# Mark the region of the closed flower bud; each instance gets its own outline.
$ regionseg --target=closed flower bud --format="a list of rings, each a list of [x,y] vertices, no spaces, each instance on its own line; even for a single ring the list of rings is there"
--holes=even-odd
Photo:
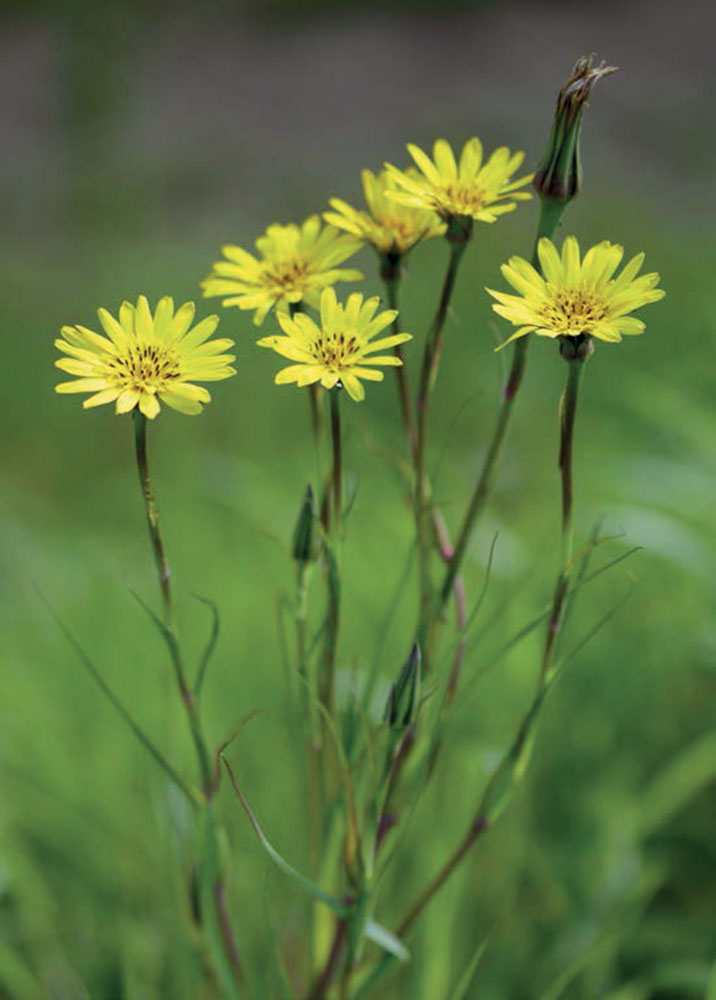
[[[599,79],[616,71],[616,67],[607,66],[603,61],[599,66],[593,66],[593,56],[580,58],[575,65],[571,75],[558,94],[557,105],[548,147],[535,173],[533,184],[541,198],[564,204],[574,198],[581,186],[581,169],[579,143],[582,115],[592,87]]]
[[[417,715],[420,693],[420,669],[421,657],[419,644],[415,643],[412,648],[409,656],[402,668],[398,679],[391,687],[386,706],[384,718],[392,730],[399,732],[409,728],[413,723]]]
[[[294,531],[292,550],[293,559],[300,564],[304,564],[314,561],[317,555],[316,520],[316,507],[314,494],[310,483],[306,490]]]

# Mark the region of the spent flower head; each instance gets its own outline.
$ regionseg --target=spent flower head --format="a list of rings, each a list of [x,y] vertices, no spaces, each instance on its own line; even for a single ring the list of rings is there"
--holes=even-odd
[[[97,312],[106,337],[80,325],[62,327],[62,337],[54,343],[66,356],[55,362],[58,369],[78,377],[74,380],[57,384],[56,391],[60,393],[94,393],[82,403],[85,408],[115,401],[116,413],[125,413],[137,407],[150,420],[160,412],[160,401],[181,412],[193,415],[201,412],[203,404],[212,399],[207,389],[193,383],[220,380],[235,374],[233,355],[221,353],[234,345],[230,339],[210,339],[220,321],[217,316],[209,316],[192,328],[195,311],[194,303],[188,301],[175,311],[172,297],[160,298],[153,316],[145,296],[139,296],[136,306],[124,301],[117,320],[103,307]]]
[[[397,181],[386,169],[375,175],[365,168],[360,175],[368,211],[357,210],[339,198],[330,198],[329,203],[334,211],[324,212],[324,218],[328,223],[355,235],[370,244],[382,255],[405,255],[421,240],[445,234],[445,224],[433,210],[399,203],[389,194],[401,189]],[[408,168],[404,173],[413,180],[420,178],[415,168]]]
[[[225,260],[214,263],[212,272],[201,284],[204,297],[222,297],[224,306],[237,306],[243,310],[255,310],[254,323],[259,326],[274,305],[280,312],[289,312],[289,306],[302,302],[313,307],[318,306],[322,289],[337,282],[361,280],[363,276],[359,270],[336,267],[360,249],[360,241],[329,226],[322,228],[319,215],[311,215],[301,226],[272,224],[256,242],[258,257],[237,246],[226,245],[221,248]]]
[[[511,153],[507,147],[497,148],[484,163],[482,145],[478,137],[473,137],[464,145],[458,162],[449,143],[443,139],[437,139],[433,149],[433,160],[416,145],[408,144],[407,148],[419,170],[417,176],[388,164],[386,168],[397,183],[397,191],[387,193],[388,197],[408,206],[432,210],[448,223],[476,221],[494,223],[500,215],[515,210],[517,201],[531,199],[531,193],[517,190],[530,182],[531,174],[512,181],[512,176],[524,160],[524,152]]]
[[[365,300],[361,293],[351,293],[345,305],[338,303],[333,288],[326,288],[321,295],[319,322],[315,322],[307,314],[297,313],[292,317],[279,312],[278,319],[285,334],[262,338],[257,344],[272,349],[295,363],[279,371],[275,378],[276,384],[294,383],[304,386],[320,382],[327,390],[341,384],[355,401],[364,399],[365,392],[360,380],[383,381],[384,373],[367,366],[399,366],[403,362],[393,355],[374,357],[375,351],[386,350],[411,339],[409,333],[398,333],[376,340],[372,339],[397,318],[397,310],[378,311],[380,301],[377,296]]]
[[[531,332],[551,338],[576,338],[593,337],[608,342],[620,342],[623,335],[639,335],[646,329],[643,321],[628,314],[644,305],[662,299],[666,292],[656,287],[661,277],[656,272],[638,276],[645,257],[643,253],[635,255],[615,278],[624,253],[622,246],[604,241],[590,248],[581,260],[577,238],[569,235],[563,242],[560,255],[552,241],[543,237],[538,244],[538,254],[542,275],[529,263],[520,257],[512,257],[501,269],[506,281],[520,294],[514,295],[486,289],[497,300],[492,309],[520,328],[498,348]]]
[[[547,148],[536,170],[533,183],[542,198],[563,204],[571,200],[578,192],[581,186],[581,169],[579,143],[582,115],[592,88],[601,78],[617,71],[616,67],[609,66],[603,61],[597,67],[593,63],[594,56],[580,58],[575,65],[569,78],[559,92],[555,114]]]

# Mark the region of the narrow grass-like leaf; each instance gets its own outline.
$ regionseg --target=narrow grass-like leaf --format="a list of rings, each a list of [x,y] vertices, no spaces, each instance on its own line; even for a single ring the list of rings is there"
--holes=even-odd
[[[633,588],[626,596],[605,613],[585,635],[562,659],[558,667],[559,673],[575,657],[627,603],[631,598],[633,592]]]
[[[218,788],[220,780],[220,761],[225,751],[238,736],[242,731],[246,724],[265,710],[257,709],[253,709],[240,718],[229,734],[219,745],[214,752],[213,756],[214,776],[214,791]]]
[[[83,665],[98,686],[138,739],[177,787],[184,793],[193,806],[201,806],[204,801],[203,796],[182,777],[143,731],[132,715],[105,680],[91,659],[75,637],[41,595],[39,596]]]
[[[465,1000],[479,963],[483,955],[489,941],[489,935],[477,947],[468,965],[458,981],[449,994],[449,1000]]]
[[[620,563],[629,558],[636,553],[643,550],[644,546],[635,546],[611,560],[602,566],[593,571],[592,573],[585,577],[580,586],[585,585],[591,582]]]
[[[463,637],[470,630],[477,618],[481,609],[487,594],[491,578],[497,541],[499,536],[499,532],[495,532],[490,546],[483,584],[479,595],[467,620],[464,627],[460,631]]]
[[[176,635],[142,598],[136,591],[130,589],[131,595],[145,612],[163,638],[168,648],[177,677],[180,678],[180,687],[184,689],[183,674],[183,665],[181,657],[181,653]]]
[[[212,625],[210,635],[201,657],[198,668],[193,690],[196,697],[200,695],[207,667],[213,654],[218,640],[220,629],[220,617],[217,605],[212,601],[197,594],[193,594],[194,597],[209,608],[212,614]]]
[[[642,795],[639,811],[642,836],[646,836],[665,824],[675,815],[699,792],[707,785],[716,779],[716,731],[699,738],[674,758],[649,785]]]
[[[226,933],[231,936],[231,929],[227,927],[222,928],[218,909],[223,903],[223,881],[217,832],[210,804],[204,811],[203,845],[199,871],[199,884],[201,915],[201,923],[206,936],[214,966],[221,984],[222,996],[227,1000],[239,1000],[238,980],[241,974],[238,958],[238,954],[231,954],[234,950],[233,938],[227,942]]]
[[[292,867],[269,842],[251,809],[244,795],[226,758],[222,756],[222,760],[226,769],[233,787],[261,845],[276,866],[292,879],[305,891],[331,909],[341,917],[347,917],[349,913],[349,908],[323,891],[309,879]]]

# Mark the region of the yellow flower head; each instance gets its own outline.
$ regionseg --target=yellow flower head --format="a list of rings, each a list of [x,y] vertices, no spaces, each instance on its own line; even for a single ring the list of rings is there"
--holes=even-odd
[[[256,240],[259,258],[232,244],[221,248],[226,259],[215,263],[211,274],[201,284],[205,297],[222,296],[224,306],[236,305],[243,310],[255,310],[254,323],[259,326],[273,306],[281,312],[289,312],[289,306],[302,302],[314,307],[318,305],[322,289],[339,281],[355,281],[364,278],[360,271],[335,267],[359,250],[362,244],[353,237],[339,233],[329,225],[322,229],[319,215],[312,215],[301,226],[272,224],[263,236]]]
[[[116,401],[116,413],[125,413],[137,407],[148,418],[153,419],[160,411],[159,400],[184,414],[198,414],[211,398],[207,389],[192,383],[221,380],[235,374],[232,355],[221,353],[234,344],[230,339],[210,339],[218,324],[218,316],[209,316],[192,328],[195,310],[194,302],[186,302],[175,313],[173,300],[169,297],[161,298],[152,317],[146,296],[139,296],[136,306],[124,301],[117,320],[103,307],[98,310],[99,320],[107,337],[79,325],[62,327],[63,339],[57,339],[54,344],[67,356],[55,362],[57,368],[78,378],[56,385],[56,391],[62,393],[94,393],[82,403],[85,408]]]
[[[435,141],[433,152],[434,161],[416,145],[408,144],[407,148],[420,171],[417,177],[386,163],[386,168],[395,179],[399,189],[387,195],[405,205],[433,210],[445,221],[462,218],[492,223],[500,216],[515,209],[517,201],[530,199],[532,194],[516,190],[531,182],[531,174],[512,181],[511,176],[524,160],[524,152],[511,153],[507,147],[500,147],[484,162],[481,142],[475,136],[465,144],[458,163],[450,145],[445,139]]]
[[[269,336],[258,341],[258,345],[268,347],[296,363],[281,370],[275,377],[276,384],[296,383],[303,386],[319,382],[328,390],[341,383],[354,400],[361,401],[365,394],[360,379],[382,381],[385,373],[373,370],[366,365],[399,366],[403,362],[394,355],[372,357],[375,351],[389,349],[412,338],[409,333],[399,333],[377,340],[372,339],[396,319],[397,310],[386,310],[376,315],[380,300],[376,296],[365,301],[360,293],[350,294],[345,305],[337,303],[334,289],[326,288],[321,295],[319,326],[308,315],[298,312],[292,318],[280,312],[277,317],[286,336]]]
[[[338,198],[332,198],[329,202],[334,211],[324,213],[324,220],[357,236],[374,246],[379,253],[405,255],[421,240],[444,234],[446,226],[433,211],[424,208],[401,204],[387,193],[400,190],[397,180],[387,171],[381,171],[377,176],[368,170],[362,170],[361,177],[368,212],[357,210]],[[417,171],[410,167],[405,173],[414,181],[420,177]]]
[[[628,314],[646,304],[660,300],[666,293],[656,287],[660,279],[659,273],[651,273],[636,277],[646,256],[641,253],[632,258],[618,276],[613,277],[625,253],[621,246],[604,241],[589,249],[581,262],[578,241],[573,235],[564,240],[560,255],[552,242],[544,237],[538,243],[538,256],[544,278],[524,259],[515,256],[501,268],[503,276],[519,294],[511,295],[486,289],[497,301],[492,308],[519,328],[503,345],[531,332],[551,338],[589,336],[608,342],[620,342],[623,335],[640,335],[646,327],[642,321]]]

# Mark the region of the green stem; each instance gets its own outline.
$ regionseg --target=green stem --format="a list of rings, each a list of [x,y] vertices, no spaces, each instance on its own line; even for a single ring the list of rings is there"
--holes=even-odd
[[[339,550],[342,515],[342,448],[339,394],[343,389],[336,387],[329,390],[332,458],[330,479],[331,487],[330,508],[328,540],[326,548],[328,605],[326,628],[325,669],[321,689],[321,700],[329,713],[333,711],[335,671],[339,629],[341,584]]]
[[[526,365],[529,336],[518,339],[514,344],[512,361],[505,387],[496,425],[455,545],[454,553],[447,567],[439,595],[439,610],[442,611],[449,598],[464,558],[470,539],[490,497],[516,398],[522,383]],[[531,263],[536,269],[540,269],[537,247],[541,237],[552,237],[566,206],[542,199]]]
[[[342,451],[341,428],[339,398],[340,388],[336,387],[330,391],[330,408],[332,455],[332,466],[331,475],[333,499],[333,533],[334,539],[340,531],[342,512]]]
[[[210,801],[216,789],[212,769],[211,758],[203,732],[195,694],[187,683],[180,649],[174,625],[174,617],[170,583],[170,572],[160,530],[158,511],[151,485],[147,451],[147,420],[139,410],[135,408],[134,415],[136,458],[147,520],[163,602],[164,618],[163,631],[170,653],[180,697],[185,708],[192,738],[195,746],[202,782],[202,789],[206,797]],[[225,883],[215,858],[217,865],[211,900],[231,978],[238,982],[241,977],[241,966],[225,899]],[[215,837],[215,829],[209,806],[207,812],[211,835]],[[219,967],[223,968],[223,956],[219,953],[217,960]]]
[[[148,528],[158,575],[163,604],[165,625],[171,627],[173,619],[173,610],[171,588],[171,576],[160,531],[158,512],[150,481],[147,452],[147,418],[135,407],[134,414],[135,442],[136,457]]]
[[[568,373],[564,392],[560,405],[560,444],[558,464],[561,478],[561,542],[560,565],[549,618],[541,666],[539,683],[544,684],[549,682],[557,638],[561,628],[571,569],[573,542],[573,483],[572,468],[574,431],[579,389],[584,359],[578,357],[568,361]]]
[[[564,394],[560,409],[560,447],[558,464],[561,478],[562,512],[562,571],[567,572],[572,558],[573,536],[573,479],[572,470],[574,430],[579,389],[584,362],[580,357],[567,362],[568,372]]]
[[[170,651],[179,693],[186,710],[191,733],[196,749],[204,793],[210,796],[213,783],[211,761],[203,734],[195,696],[187,683],[179,646],[174,627],[174,616],[170,585],[170,573],[160,529],[158,512],[150,480],[147,450],[147,419],[139,410],[135,408],[134,416],[136,456],[147,521],[156,565],[163,602],[165,634]]]
[[[423,667],[426,673],[430,671],[432,655],[432,639],[435,615],[434,600],[430,570],[430,558],[432,546],[432,529],[428,478],[426,472],[426,453],[429,407],[437,375],[442,348],[443,330],[457,275],[459,265],[467,245],[467,237],[450,243],[450,256],[438,308],[426,340],[417,398],[417,427],[414,454],[415,476],[415,507],[420,587],[418,639],[423,653]]]
[[[321,390],[319,384],[312,384],[308,387],[309,404],[312,430],[316,451],[316,455],[319,456],[321,447],[323,425],[321,407]],[[306,312],[303,302],[289,303],[289,315],[292,319],[299,313]]]
[[[467,832],[456,849],[423,891],[401,922],[396,933],[399,938],[404,937],[429,903],[458,867],[462,860],[488,826],[480,814],[471,824]]]
[[[406,370],[403,345],[397,344],[393,349],[395,356],[401,361],[401,365],[394,368],[400,408],[402,420],[411,455],[414,456],[416,439],[415,424]],[[398,291],[400,279],[400,254],[387,254],[382,257],[381,268],[381,277],[385,285],[388,308],[392,310],[398,310]],[[397,316],[392,325],[392,334],[398,334],[400,330],[401,317]]]

